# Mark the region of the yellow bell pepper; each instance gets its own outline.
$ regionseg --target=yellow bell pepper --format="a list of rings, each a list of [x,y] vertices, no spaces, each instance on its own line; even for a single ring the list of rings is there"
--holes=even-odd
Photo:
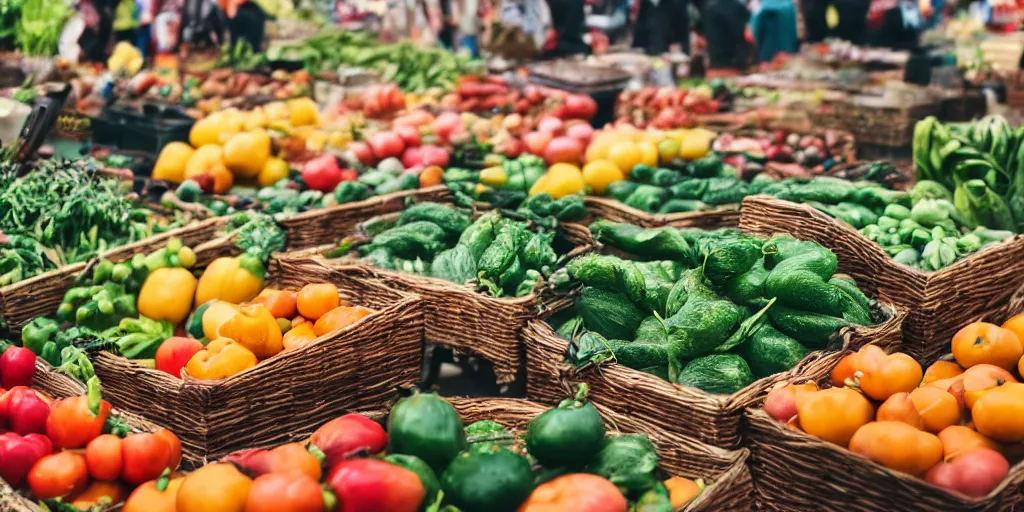
[[[262,187],[269,187],[281,180],[287,178],[290,170],[288,163],[281,159],[276,157],[272,157],[267,161],[257,178],[257,183]]]
[[[203,335],[208,340],[214,340],[219,337],[217,334],[220,326],[241,310],[238,305],[228,302],[220,300],[215,300],[206,309],[203,313],[201,320]]]
[[[563,163],[553,164],[549,169],[548,172],[535,182],[529,193],[530,196],[546,192],[556,199],[569,195],[583,192],[585,187],[585,181],[582,172],[577,166]]]
[[[214,299],[218,299],[237,304],[246,302],[254,298],[262,291],[266,271],[260,259],[247,253],[237,257],[224,257],[218,258],[208,265],[199,280],[195,293],[195,303],[202,304]]]
[[[508,179],[507,173],[501,165],[488,167],[480,171],[479,181],[484,184],[493,187],[501,187],[507,183]]]
[[[137,305],[138,312],[143,316],[156,320],[165,320],[177,325],[185,321],[191,311],[193,296],[196,292],[197,283],[196,279],[189,270],[178,267],[166,267],[153,270],[146,279],[139,293]]]
[[[217,337],[231,339],[245,347],[262,360],[273,356],[283,350],[281,329],[273,315],[261,304],[250,304],[252,305],[241,306],[236,314],[227,319],[217,330]]]
[[[193,355],[186,365],[186,370],[189,376],[202,380],[219,380],[235,375],[255,366],[258,362],[256,356],[244,346],[229,339],[221,339],[213,340],[202,350]]]

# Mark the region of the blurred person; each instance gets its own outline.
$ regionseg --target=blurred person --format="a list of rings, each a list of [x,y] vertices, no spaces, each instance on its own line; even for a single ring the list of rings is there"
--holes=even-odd
[[[750,18],[750,14],[745,5],[737,0],[709,0],[702,14],[702,32],[707,44],[708,68],[707,77],[728,76],[748,67],[750,56],[750,45],[746,37],[747,24]]]
[[[761,63],[772,61],[778,53],[796,53],[798,49],[796,10],[793,0],[762,0],[751,19],[750,28],[752,33],[752,37],[757,49],[757,61]]]
[[[867,43],[868,27],[868,15],[873,0],[834,0],[833,4],[838,17],[838,23],[832,31],[831,36],[851,43],[858,46],[863,46]]]
[[[805,31],[805,40],[809,43],[813,43],[822,42],[828,34],[829,30],[826,15],[829,5],[827,0],[801,0],[801,9],[803,16]]]
[[[554,33],[553,41],[549,39],[545,47],[544,58],[558,58],[572,55],[591,54],[591,47],[584,42],[583,38],[586,32],[585,0],[548,0],[548,4],[551,14],[551,22]]]
[[[495,6],[496,18],[489,29],[489,36],[485,46],[493,54],[515,61],[522,61],[536,58],[547,47],[553,47],[556,36],[552,21],[552,13],[546,0],[500,0]]]
[[[684,53],[690,54],[690,25],[689,4],[688,0],[640,0],[640,4],[634,31],[633,47],[643,49],[647,55],[659,55],[669,52],[672,46],[678,45]]]
[[[140,23],[139,12],[139,7],[135,0],[119,0],[116,6],[113,24],[113,28],[115,36],[115,42],[127,41],[134,45],[137,39],[137,33]]]
[[[256,1],[246,0],[217,0],[218,5],[227,18],[226,25],[229,32],[232,46],[246,40],[254,51],[262,51],[267,15]]]

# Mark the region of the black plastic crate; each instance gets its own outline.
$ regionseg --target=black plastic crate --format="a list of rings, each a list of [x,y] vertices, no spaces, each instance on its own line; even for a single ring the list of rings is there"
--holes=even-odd
[[[166,144],[177,141],[188,142],[189,133],[195,121],[178,108],[154,104],[144,104],[141,110],[122,106],[110,106],[92,121],[93,143],[111,146],[123,150],[144,152],[156,156]]]

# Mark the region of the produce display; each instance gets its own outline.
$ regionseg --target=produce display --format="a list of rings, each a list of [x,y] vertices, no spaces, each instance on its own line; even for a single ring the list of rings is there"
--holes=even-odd
[[[625,512],[632,506],[642,506],[646,510],[668,511],[685,506],[703,491],[704,481],[669,476],[659,469],[655,446],[641,434],[610,434],[597,410],[583,399],[582,393],[531,419],[524,433],[487,419],[466,425],[452,404],[434,394],[417,394],[400,400],[389,412],[386,427],[359,413],[346,414],[323,425],[305,442],[239,452],[182,476],[172,476],[165,489],[154,488],[161,482],[150,481],[128,496],[124,512],[153,511],[202,512],[215,503],[219,510],[271,511],[370,510],[409,512],[420,510],[506,511],[581,510]]]
[[[150,432],[135,432],[112,412],[111,404],[101,398],[98,381],[94,377],[89,380],[88,394],[56,400],[29,386],[35,371],[35,355],[22,347],[8,347],[0,359],[0,372],[6,391],[0,391],[0,423],[6,431],[0,435],[0,478],[9,485],[23,490],[50,510],[98,511],[108,504],[120,504],[131,494],[145,488],[146,484],[176,470],[181,458],[181,443],[174,433],[163,428]]]
[[[986,496],[1006,478],[1012,464],[1020,459],[1014,447],[1024,440],[1024,431],[1017,412],[1024,402],[1020,380],[1024,364],[1020,339],[1024,332],[1024,314],[1009,319],[1001,326],[983,322],[969,323],[954,335],[950,344],[951,354],[925,366],[901,352],[889,353],[872,344],[845,356],[832,371],[830,380],[823,383],[787,384],[770,392],[763,408],[772,418],[828,442],[837,444],[895,471],[910,474],[949,491],[975,498]]]
[[[494,210],[471,220],[470,214],[452,206],[435,203],[420,203],[409,207],[394,220],[371,221],[362,227],[366,233],[362,240],[344,240],[338,252],[352,250],[359,255],[358,261],[378,268],[443,279],[460,285],[473,284],[495,297],[509,296],[518,297],[529,295],[556,270],[560,258],[555,249],[555,231],[517,219],[523,216]],[[550,207],[554,203],[549,196],[546,203],[533,201],[537,206]]]
[[[579,299],[573,309],[559,315],[558,333],[571,341],[570,360],[578,366],[612,360],[631,368],[656,375],[668,381],[715,394],[733,394],[761,378],[791,369],[813,350],[826,348],[835,332],[846,325],[871,325],[870,301],[850,278],[836,274],[836,255],[817,244],[779,236],[766,241],[731,230],[711,231],[638,228],[632,225],[598,221],[589,226],[598,242],[629,254],[635,261],[607,255],[588,254],[574,259],[566,266],[569,280],[582,286]]]
[[[5,286],[47,271],[73,263],[86,261],[107,250],[131,243],[176,227],[185,222],[183,216],[163,217],[144,207],[131,195],[130,182],[100,174],[94,167],[58,160],[46,160],[25,176],[16,176],[14,167],[0,163],[0,278],[0,286]]]
[[[177,105],[187,108],[189,114],[197,119],[231,107],[244,107],[254,99],[281,100],[309,96],[311,87],[311,76],[303,71],[290,73],[279,70],[268,75],[235,71],[231,69],[216,69],[203,76],[188,76],[182,82],[151,70],[143,70],[134,75],[124,86],[125,94],[123,100],[129,102],[141,99],[164,104]]]
[[[616,120],[642,128],[650,127],[664,130],[695,125],[696,121],[694,114],[706,114],[718,112],[723,98],[729,95],[728,89],[720,84],[715,85],[701,85],[690,90],[672,87],[659,88],[648,86],[636,91],[628,89],[619,94],[616,104]]]

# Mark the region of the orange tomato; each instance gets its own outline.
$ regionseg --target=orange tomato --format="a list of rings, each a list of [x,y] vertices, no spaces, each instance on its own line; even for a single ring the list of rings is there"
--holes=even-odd
[[[849,449],[891,469],[917,476],[924,475],[928,470],[941,461],[943,452],[939,438],[933,434],[921,431],[901,422],[878,421],[866,424],[855,433],[849,444]]]
[[[123,485],[115,482],[99,481],[94,481],[81,493],[75,497],[71,504],[76,508],[80,510],[85,510],[92,506],[98,505],[102,502],[112,505],[121,503],[127,494],[126,490]]]
[[[419,174],[419,186],[422,188],[440,185],[443,183],[443,169],[438,166],[428,166]]]
[[[564,512],[577,511],[600,512],[626,512],[629,505],[616,486],[606,479],[596,475],[580,473],[573,473],[558,477],[536,487],[524,503],[519,506],[517,512]]]
[[[150,481],[136,488],[128,498],[121,512],[177,512],[176,501],[178,491],[184,478],[180,477],[171,479],[163,491],[158,489],[156,480]]]
[[[856,359],[857,353],[853,352],[843,357],[832,371],[831,374],[831,380],[834,387],[845,387],[847,379],[853,379],[856,368]]]
[[[258,476],[273,473],[298,473],[306,475],[318,482],[322,475],[321,463],[317,457],[310,453],[302,443],[288,443],[272,449],[252,449],[234,453],[225,458],[222,462],[229,462],[245,470],[248,474]]]
[[[162,438],[150,433],[134,433],[127,436],[122,442],[123,460],[124,461],[122,479],[128,483],[138,485],[147,481],[158,478],[169,466],[172,455],[171,448]]]
[[[295,326],[283,336],[283,351],[295,350],[307,345],[317,339],[317,335],[311,322],[304,322]]]
[[[1019,314],[1012,317],[1005,321],[1001,326],[1004,329],[1009,330],[1015,334],[1020,341],[1024,344],[1024,314]]]
[[[36,498],[43,499],[62,497],[76,493],[84,489],[88,482],[88,470],[84,456],[70,451],[63,451],[42,457],[33,465],[28,474],[27,480],[32,493]]]
[[[846,446],[856,431],[875,417],[875,410],[869,401],[858,392],[848,388],[832,388],[818,391],[797,392],[796,396],[798,417],[801,428],[809,434],[835,444]]]
[[[317,336],[321,336],[326,334],[346,327],[356,322],[360,319],[371,314],[372,311],[361,306],[340,306],[328,312],[317,319],[314,325],[314,331]]]
[[[694,499],[702,493],[702,488],[696,481],[679,477],[671,477],[663,482],[669,493],[671,503],[674,509],[678,510],[683,508]]]
[[[89,475],[93,478],[98,480],[113,481],[118,479],[122,472],[123,463],[122,458],[122,438],[109,434],[103,434],[89,442],[85,450],[85,459]]]
[[[1002,446],[974,430],[966,426],[954,425],[946,428],[937,434],[942,444],[944,461],[949,463],[958,456],[969,452],[977,448],[988,448],[1002,453]]]
[[[295,316],[297,311],[296,302],[296,293],[291,291],[266,288],[255,298],[250,302],[254,304],[262,304],[276,318],[291,318]]]
[[[176,500],[176,512],[244,512],[249,491],[252,485],[252,481],[230,464],[214,463],[202,467],[185,477],[177,493]]]
[[[962,405],[968,408],[972,408],[977,399],[989,390],[1010,382],[1016,382],[1015,378],[1009,371],[997,366],[983,363],[968,368],[961,377],[959,382],[951,384],[950,391]]]
[[[323,283],[319,284],[308,284],[301,289],[297,296],[297,306],[299,314],[310,321],[315,321],[328,312],[342,305],[335,285],[328,283]]]
[[[318,481],[305,474],[268,473],[258,477],[253,481],[245,507],[245,512],[320,512],[324,509],[323,496],[323,491]]]
[[[913,405],[919,414],[922,422],[922,427],[926,432],[937,433],[950,426],[955,425],[960,422],[962,410],[954,397],[949,393],[933,387],[924,387],[913,390],[910,395]]]
[[[181,443],[179,438],[170,430],[161,428],[153,433],[158,439],[160,439],[170,447],[170,454],[168,460],[168,466],[172,471],[177,469],[181,459]]]
[[[869,398],[884,401],[897,392],[909,392],[918,387],[923,377],[923,372],[919,363],[908,355],[902,353],[886,354],[880,347],[869,345],[861,349],[856,360],[859,387]]]
[[[952,352],[956,360],[962,367],[967,368],[980,364],[991,364],[1006,369],[1015,368],[1024,353],[1019,339],[1013,331],[986,322],[975,322],[964,327],[954,335],[952,342]]]
[[[1016,443],[1024,441],[1024,384],[1013,382],[995,388],[986,392],[978,398],[971,410],[974,425],[978,432],[996,441],[1004,443]]]
[[[926,385],[939,380],[953,378],[960,375],[965,371],[957,363],[949,361],[937,361],[926,369],[922,379],[921,385]]]
[[[911,397],[910,393],[900,392],[891,396],[877,409],[876,421],[891,421],[904,423],[918,429],[923,429],[923,421]]]

